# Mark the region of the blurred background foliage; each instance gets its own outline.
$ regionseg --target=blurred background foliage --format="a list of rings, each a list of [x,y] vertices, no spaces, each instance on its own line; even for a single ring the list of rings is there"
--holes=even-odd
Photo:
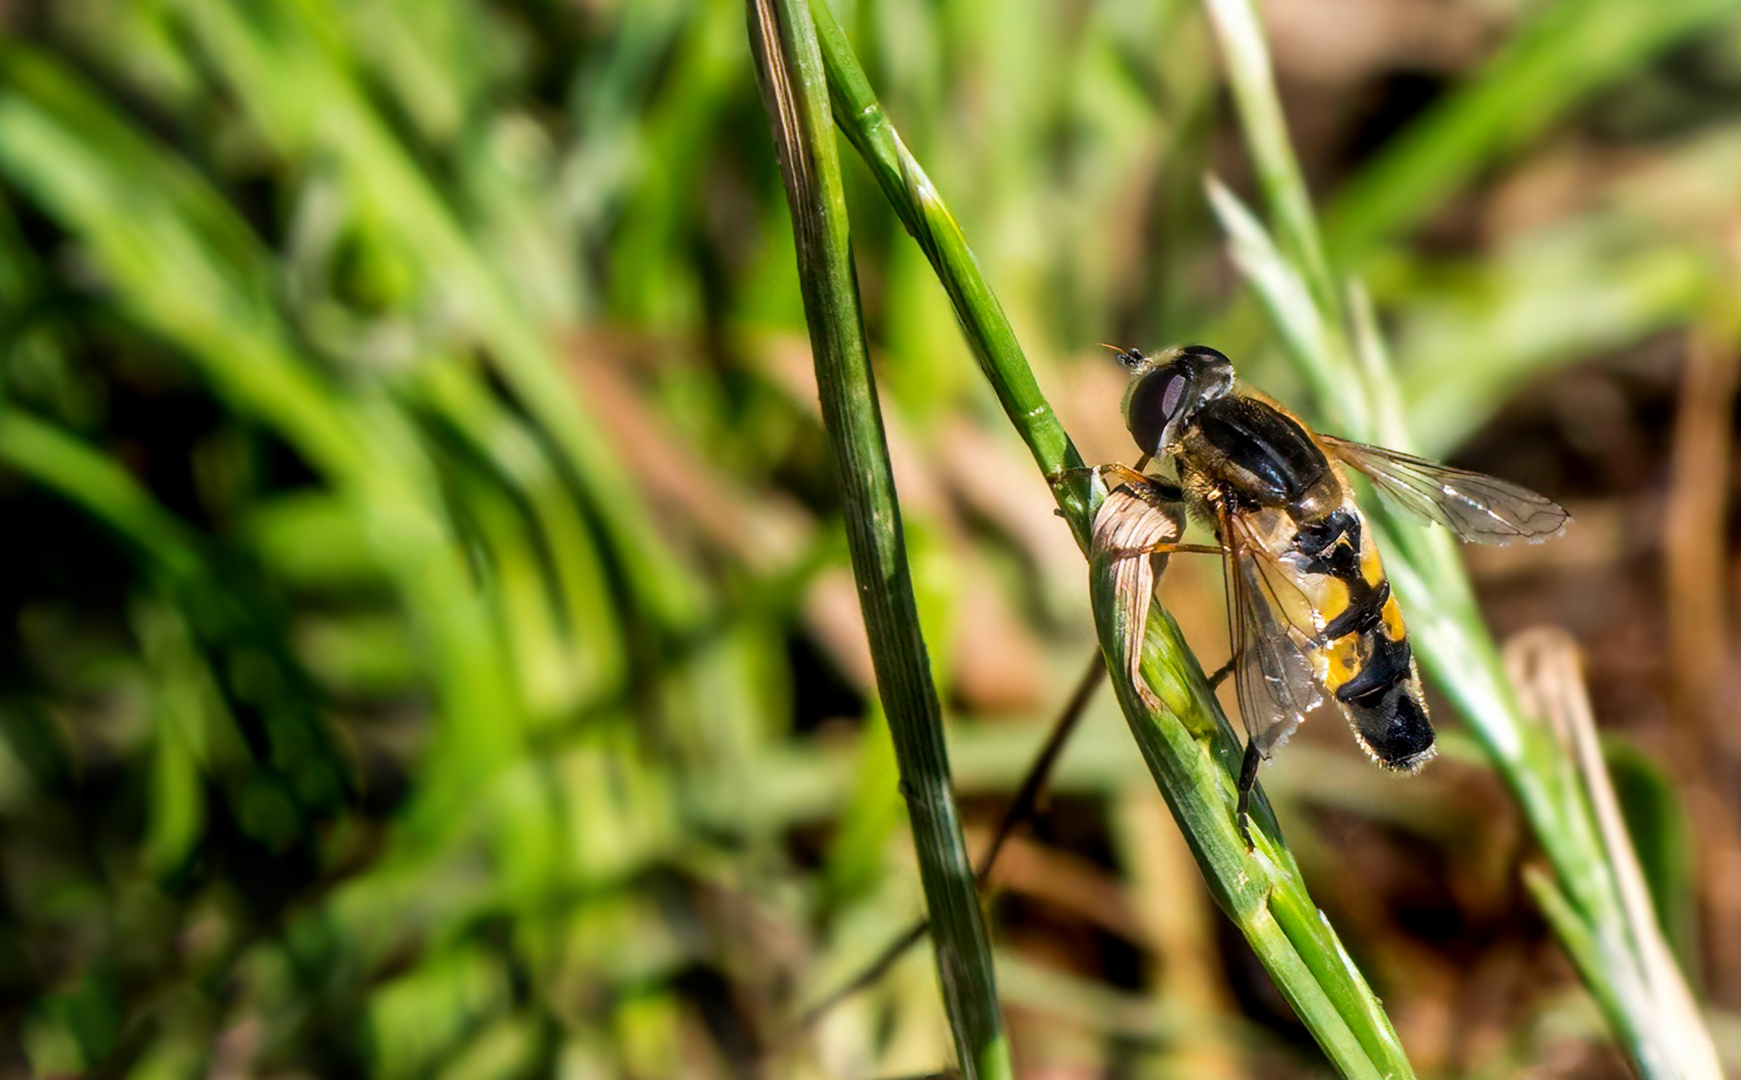
[[[0,501],[6,524],[0,631],[0,1075],[200,1076],[909,1075],[942,1067],[950,1043],[924,951],[799,1035],[791,1018],[860,968],[919,913],[919,893],[820,431],[786,215],[735,0],[272,0],[22,0],[0,6]],[[1578,516],[1560,543],[1470,556],[1496,632],[1556,623],[1580,642],[1617,782],[1660,913],[1732,1070],[1741,1066],[1741,818],[1738,814],[1736,345],[1741,305],[1741,11],[1710,0],[1272,0],[1263,8],[1291,126],[1338,262],[1372,287],[1422,448],[1554,494]],[[1117,412],[1122,375],[1097,343],[1213,342],[1283,401],[1300,389],[1225,256],[1200,181],[1251,182],[1200,8],[1171,0],[883,0],[836,7],[901,133],[952,205],[1085,459],[1131,460]],[[1536,857],[1514,807],[1440,702],[1447,754],[1414,781],[1378,774],[1333,724],[1308,725],[1264,779],[1316,895],[1374,983],[1422,1075],[1626,1076],[1626,1067],[1519,880]],[[1043,819],[1007,853],[992,917],[1017,1068],[1038,1075],[1322,1075],[1323,1060],[1211,905],[1108,696],[1071,744]],[[972,361],[926,261],[848,154],[859,265],[925,624],[972,839],[989,829],[1093,647],[1082,559]],[[1218,566],[1177,557],[1162,589],[1209,668],[1226,655]]]

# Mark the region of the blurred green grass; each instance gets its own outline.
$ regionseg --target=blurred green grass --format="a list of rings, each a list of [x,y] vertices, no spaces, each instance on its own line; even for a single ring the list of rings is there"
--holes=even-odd
[[[808,366],[789,229],[735,3],[97,2],[9,8],[0,45],[0,494],[9,522],[0,718],[0,1075],[736,1075],[768,1049],[787,1018],[894,937],[920,904],[885,734],[873,709]],[[1725,5],[1587,0],[1487,14],[1498,51],[1461,60],[1438,98],[1368,160],[1342,156],[1316,176],[1332,259],[1356,255],[1393,339],[1403,401],[1422,450],[1446,453],[1551,371],[1634,348],[1732,300],[1733,264],[1719,227],[1734,216],[1741,31]],[[985,5],[892,0],[837,8],[884,104],[958,217],[1045,387],[1086,450],[1127,458],[1097,342],[1214,341],[1277,395],[1299,388],[1228,269],[1199,181],[1210,168],[1249,188],[1201,11],[1164,0]],[[872,345],[890,417],[920,615],[956,729],[957,772],[971,800],[1013,790],[1034,720],[1064,696],[1091,638],[1081,563],[981,379],[931,270],[857,165],[846,176]],[[1050,876],[1112,884],[1128,908],[1099,914],[1173,975],[1100,984],[1102,937],[1046,939],[1032,899],[1005,910],[1017,1061],[1089,1060],[1107,1069],[1321,1070],[1262,1006],[1236,1007],[1216,962],[1197,991],[1174,996],[1201,942],[1154,913],[1202,903],[1145,842],[1102,838],[1099,865]],[[949,1050],[932,974],[918,962],[831,1017],[811,1044],[781,1049],[782,1075],[901,1075],[939,1067]],[[1105,712],[1065,763],[1059,807],[1130,819],[1148,780]],[[1489,1058],[1402,1035],[1421,1074],[1522,1067],[1555,1023],[1600,1040],[1568,989],[1565,1008],[1528,1011]],[[1421,945],[1390,930],[1351,945],[1387,1002],[1414,1001]],[[1299,746],[1323,781],[1279,769],[1271,788],[1372,818],[1359,777]],[[1177,587],[1211,613],[1186,630],[1205,657],[1217,655],[1218,598],[1183,572]],[[1533,210],[1529,192],[1570,172],[1573,190]],[[1692,881],[1650,882],[1687,903]],[[1545,79],[1555,93],[1504,107]]]

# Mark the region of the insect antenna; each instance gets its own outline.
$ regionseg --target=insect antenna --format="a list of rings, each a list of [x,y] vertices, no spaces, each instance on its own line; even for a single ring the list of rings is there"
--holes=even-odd
[[[1140,349],[1133,347],[1125,348],[1102,341],[1101,345],[1117,354],[1117,358],[1124,366],[1134,368],[1140,365],[1146,358]]]

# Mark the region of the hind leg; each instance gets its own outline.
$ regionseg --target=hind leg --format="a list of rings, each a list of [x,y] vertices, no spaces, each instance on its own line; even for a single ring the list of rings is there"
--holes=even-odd
[[[1249,853],[1253,851],[1255,847],[1249,828],[1249,810],[1251,794],[1255,787],[1258,770],[1263,755],[1253,742],[1248,741],[1245,751],[1237,786],[1236,816],[1239,830]]]

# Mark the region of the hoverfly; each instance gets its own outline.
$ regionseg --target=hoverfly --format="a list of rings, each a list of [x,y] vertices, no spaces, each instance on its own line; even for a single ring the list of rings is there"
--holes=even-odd
[[[1538,543],[1563,531],[1570,515],[1553,501],[1515,484],[1386,449],[1315,433],[1289,411],[1263,395],[1237,385],[1231,360],[1213,348],[1193,344],[1150,357],[1130,348],[1118,356],[1133,371],[1123,405],[1126,425],[1146,457],[1173,463],[1178,484],[1118,465],[1101,469],[1147,506],[1179,505],[1214,529],[1223,559],[1232,643],[1231,667],[1247,739],[1238,785],[1237,816],[1242,838],[1252,847],[1247,811],[1258,768],[1328,694],[1345,716],[1362,748],[1381,767],[1412,774],[1435,754],[1434,735],[1404,620],[1342,466],[1354,468],[1410,512],[1446,527],[1465,541],[1498,545],[1520,539]],[[1148,552],[1192,550],[1192,546],[1157,542]],[[1154,517],[1156,537],[1169,531],[1163,513]],[[1118,554],[1141,554],[1140,546]]]

